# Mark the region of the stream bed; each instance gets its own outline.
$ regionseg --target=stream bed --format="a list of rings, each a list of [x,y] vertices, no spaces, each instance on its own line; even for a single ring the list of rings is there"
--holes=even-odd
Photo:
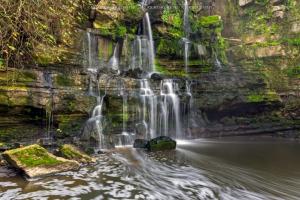
[[[248,199],[254,200],[263,199],[300,199],[300,142],[266,137],[236,137],[234,138],[210,139],[201,139],[189,141],[178,141],[178,149],[173,151],[150,153],[128,147],[118,148],[114,151],[97,156],[98,160],[97,164],[83,167],[78,171],[61,173],[50,176],[27,181],[19,176],[11,169],[0,167],[0,199],[6,200],[13,199],[118,199],[159,199],[163,200],[170,199]]]

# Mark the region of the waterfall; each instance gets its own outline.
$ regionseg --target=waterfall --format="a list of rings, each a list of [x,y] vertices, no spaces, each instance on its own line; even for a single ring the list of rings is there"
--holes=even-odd
[[[163,80],[161,84],[161,93],[163,105],[165,108],[169,108],[171,106],[173,109],[172,117],[175,116],[175,124],[176,138],[182,138],[182,129],[180,117],[180,100],[178,96],[175,92],[175,89],[179,90],[177,85],[174,81],[170,79],[165,79],[167,80]]]
[[[215,60],[214,64],[217,69],[221,69],[222,67],[222,65],[220,61],[217,56],[215,56]]]
[[[149,46],[148,37],[138,35],[133,42],[132,49],[132,56],[131,67],[129,68],[133,69],[131,70],[138,69],[142,70],[146,72],[151,72],[152,70],[152,66],[149,64],[151,63],[149,55],[150,55],[149,50],[150,49]]]
[[[144,124],[147,128],[146,138],[154,138],[156,135],[156,112],[157,110],[155,106],[156,106],[156,97],[149,84],[149,80],[145,79],[142,79],[140,82],[140,96],[142,104],[142,110],[141,108],[142,114],[141,113],[142,119],[142,124]]]
[[[144,135],[144,138],[148,139],[156,137],[161,135],[168,136],[175,138],[182,138],[182,127],[180,115],[180,101],[179,96],[175,93],[178,89],[178,85],[174,81],[170,79],[166,79],[161,81],[160,90],[157,95],[150,87],[149,80],[143,78],[140,82],[140,93],[141,107],[138,114],[140,122],[145,127],[146,131]]]
[[[43,82],[45,87],[49,89],[48,90],[50,94],[49,101],[47,102],[46,113],[46,123],[47,131],[46,138],[51,140],[52,138],[51,132],[52,132],[53,125],[53,121],[54,115],[53,116],[54,104],[54,96],[53,85],[52,74],[46,71],[47,72],[43,72]]]
[[[189,13],[189,7],[188,0],[185,0],[184,7],[184,17],[183,15],[184,26],[185,38],[182,38],[184,45],[184,58],[185,68],[185,72],[188,73],[189,53],[189,47],[190,43],[189,38],[190,30]]]
[[[133,52],[131,64],[131,69],[140,69],[150,74],[154,72],[155,72],[155,55],[154,46],[153,35],[150,17],[148,12],[146,11],[144,15],[142,23],[138,30],[143,30],[138,32],[138,34],[135,39],[132,46],[132,52]],[[145,7],[151,3],[152,3],[152,0],[142,0],[140,3],[143,8],[146,9]]]
[[[100,64],[98,57],[98,49],[97,44],[98,46],[98,40],[96,36],[89,30],[86,33],[85,45],[85,52],[84,50],[85,57],[86,67],[88,71],[93,72],[97,72],[97,71],[99,67],[99,62]]]
[[[184,20],[184,29],[186,37],[189,38],[190,29],[189,14],[189,7],[188,0],[185,0],[184,7],[184,17],[183,22]]]
[[[154,72],[155,70],[154,64],[155,60],[154,46],[152,30],[151,23],[150,19],[149,14],[150,13],[146,12],[144,17],[144,21],[146,25],[147,29],[146,34],[148,36],[149,46],[149,63],[150,69],[151,71],[149,72]]]
[[[99,86],[100,81],[98,78],[96,81],[96,87],[90,86],[88,87],[92,88],[92,93],[91,91],[92,96],[96,96],[97,101],[96,105],[92,111],[90,118],[88,119],[84,128],[83,131],[82,139],[86,139],[89,140],[91,135],[94,136],[98,143],[98,147],[99,149],[103,149],[107,147],[109,145],[107,145],[105,140],[106,138],[103,132],[105,120],[105,118],[102,113],[103,109],[104,97],[105,99],[107,92],[106,90],[110,82],[108,79],[104,94],[102,96],[101,94]]]
[[[115,46],[113,54],[109,61],[108,65],[111,69],[115,71],[119,71],[119,44],[118,42]]]

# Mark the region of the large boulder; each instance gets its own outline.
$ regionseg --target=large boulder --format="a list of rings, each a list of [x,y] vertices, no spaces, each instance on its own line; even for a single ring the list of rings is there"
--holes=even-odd
[[[95,162],[95,159],[86,154],[80,150],[76,147],[72,145],[68,144],[64,144],[66,145],[62,145],[59,149],[59,155],[67,159],[74,160],[75,160],[80,163],[90,163]]]
[[[147,148],[148,141],[143,139],[136,139],[134,142],[133,147],[136,148]]]
[[[160,136],[160,137],[155,138],[149,141],[146,146],[149,151],[158,151],[169,150],[176,149],[176,141],[172,139],[169,137],[164,136]]]
[[[4,159],[12,166],[24,172],[27,176],[31,177],[36,177],[60,172],[64,171],[68,171],[78,169],[80,166],[77,161],[68,160],[64,158],[57,157],[50,153],[44,148],[40,146],[35,144],[36,145],[31,145],[26,147],[5,151],[3,154]]]

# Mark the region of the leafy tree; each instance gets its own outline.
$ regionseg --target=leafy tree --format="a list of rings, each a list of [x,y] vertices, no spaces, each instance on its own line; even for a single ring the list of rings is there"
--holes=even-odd
[[[38,45],[42,44],[47,46],[70,45],[70,40],[76,29],[77,28],[83,27],[83,22],[87,22],[89,8],[91,7],[91,0],[12,0],[0,0],[0,56],[4,61],[4,66],[17,67],[21,67],[25,65],[34,63],[35,57],[34,51]]]

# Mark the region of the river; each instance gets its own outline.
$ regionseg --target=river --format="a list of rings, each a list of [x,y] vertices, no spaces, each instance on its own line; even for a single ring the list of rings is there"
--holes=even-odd
[[[150,153],[128,147],[118,148],[113,151],[97,156],[98,160],[97,164],[83,167],[78,171],[61,173],[28,181],[17,175],[12,169],[0,168],[0,199],[6,200],[13,199],[105,199],[159,199],[163,200],[176,199],[224,199],[228,200],[235,199],[247,199],[251,200],[268,199],[285,199],[295,200],[300,198],[300,143],[294,140],[278,139],[267,137],[233,137],[235,138],[201,139],[189,141],[178,141],[178,149],[173,151]]]

